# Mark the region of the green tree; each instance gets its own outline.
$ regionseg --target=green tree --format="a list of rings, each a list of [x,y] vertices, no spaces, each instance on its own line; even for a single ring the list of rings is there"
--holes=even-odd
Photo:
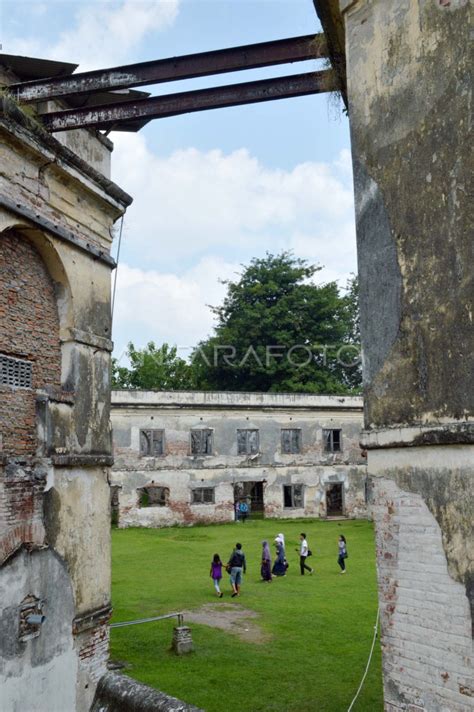
[[[111,381],[113,389],[133,389],[182,390],[191,389],[194,385],[194,376],[193,371],[189,364],[177,355],[177,347],[165,343],[158,348],[154,342],[149,342],[144,349],[136,349],[132,342],[128,344],[127,355],[130,362],[130,368],[119,365],[116,359],[112,359],[112,377]]]
[[[336,282],[320,285],[313,284],[312,278],[321,268],[296,257],[287,251],[277,255],[267,254],[265,258],[253,259],[237,281],[227,281],[227,294],[222,305],[212,309],[217,321],[214,334],[195,348],[191,358],[195,384],[200,388],[241,391],[277,391],[331,393],[348,393],[356,391],[360,383],[360,368],[344,365],[339,357],[342,353],[344,362],[354,361],[356,341],[355,328],[356,308],[351,301],[357,295],[351,285],[346,295],[341,295]]]

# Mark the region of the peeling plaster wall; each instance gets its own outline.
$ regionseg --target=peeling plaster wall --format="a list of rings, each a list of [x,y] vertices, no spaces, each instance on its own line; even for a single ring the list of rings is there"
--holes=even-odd
[[[386,711],[465,712],[474,708],[473,624],[474,594],[474,433],[473,424],[474,364],[472,228],[467,186],[472,166],[470,112],[472,89],[469,35],[472,24],[472,3],[462,0],[341,0],[340,8],[345,20],[347,77],[354,171],[363,353],[365,430],[362,440],[368,451],[368,471],[372,478],[373,515],[376,523]]]
[[[0,96],[0,248],[2,272],[12,282],[0,301],[3,349],[13,345],[21,329],[30,337],[27,357],[32,359],[34,375],[32,388],[2,387],[19,412],[27,412],[28,418],[16,423],[12,409],[0,409],[0,661],[0,709],[10,712],[88,712],[98,682],[106,670],[110,608],[110,517],[108,476],[112,458],[109,416],[110,315],[111,227],[132,199],[68,148],[56,141],[10,100]],[[45,601],[46,620],[37,637],[24,643],[18,641],[19,606],[27,594]],[[71,147],[82,142],[82,154],[100,165],[101,142],[85,131],[69,140]],[[12,238],[24,258],[15,261],[11,254]],[[31,271],[43,277],[43,288],[27,276]],[[20,306],[27,314],[18,316]],[[54,362],[47,372],[48,359]]]
[[[247,394],[156,392],[114,392],[112,396],[112,417],[114,448],[114,466],[112,472],[112,485],[119,488],[119,526],[162,526],[214,521],[232,521],[234,517],[234,484],[242,482],[264,482],[264,512],[266,517],[317,517],[326,515],[326,487],[332,483],[343,484],[344,514],[350,517],[366,517],[365,486],[366,461],[361,452],[359,441],[363,405],[358,398],[334,398],[299,395],[273,394]],[[158,457],[141,457],[139,438],[141,429],[165,430],[165,454]],[[151,483],[170,489],[168,506],[139,507],[139,489]],[[210,428],[213,432],[213,454],[208,456],[190,455],[190,431],[195,428]],[[239,455],[237,451],[237,429],[255,429],[259,431],[259,453],[251,456]],[[301,453],[289,455],[281,452],[281,428],[301,429]],[[304,507],[284,508],[283,485],[304,484]],[[324,451],[323,428],[342,428],[342,452],[328,453]],[[214,487],[215,502],[211,504],[191,504],[191,491],[197,487]]]
[[[72,621],[74,617],[74,602],[69,577],[65,563],[50,550],[30,552],[21,551],[0,569],[0,639],[1,643],[0,670],[0,709],[9,712],[68,712],[75,709],[75,689],[78,663],[72,632]],[[19,640],[19,617],[18,604],[29,594],[35,595],[44,602],[43,613],[46,617],[39,636],[23,642]]]

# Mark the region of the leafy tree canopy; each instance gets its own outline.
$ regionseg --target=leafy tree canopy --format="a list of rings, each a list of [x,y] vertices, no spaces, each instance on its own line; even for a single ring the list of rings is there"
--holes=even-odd
[[[343,393],[356,392],[360,385],[357,285],[355,278],[350,281],[346,295],[341,295],[335,282],[317,286],[311,279],[321,268],[295,257],[290,253],[284,252],[278,255],[267,254],[265,258],[253,259],[237,281],[227,281],[227,294],[222,305],[212,308],[217,320],[214,334],[195,348],[192,361],[197,387],[208,389],[247,391],[277,391],[331,393]]]
[[[192,389],[194,385],[192,369],[188,363],[177,355],[177,346],[171,346],[166,343],[158,348],[154,342],[150,342],[142,349],[136,349],[132,342],[128,344],[127,355],[130,362],[130,368],[120,366],[116,359],[112,359],[112,389],[138,389],[181,390]]]

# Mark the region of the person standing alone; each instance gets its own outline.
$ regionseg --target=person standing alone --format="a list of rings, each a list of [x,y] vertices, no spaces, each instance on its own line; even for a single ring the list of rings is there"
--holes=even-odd
[[[304,575],[306,569],[311,574],[313,573],[313,569],[307,565],[307,558],[311,555],[305,533],[300,533],[300,567],[301,575]]]
[[[348,556],[347,551],[347,545],[345,537],[340,534],[338,544],[339,554],[338,559],[338,563],[341,569],[340,574],[346,574],[345,560]]]

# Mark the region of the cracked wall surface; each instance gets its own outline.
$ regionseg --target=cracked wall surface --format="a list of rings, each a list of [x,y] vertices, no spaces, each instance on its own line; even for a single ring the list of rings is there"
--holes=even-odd
[[[106,670],[110,609],[110,522],[108,473],[112,461],[109,415],[110,313],[111,227],[132,200],[95,169],[107,171],[109,147],[88,132],[80,132],[61,145],[5,96],[0,96],[0,356],[10,367],[9,381],[2,376],[0,410],[0,709],[15,712],[83,712],[89,710],[97,683]],[[22,638],[21,612],[27,601],[36,601],[46,619]],[[19,362],[24,372],[31,373],[31,380],[17,380]]]
[[[470,164],[470,109],[472,97],[469,36],[473,4],[463,0],[340,0],[345,23],[347,78],[354,172],[363,354],[365,431],[361,441],[368,451],[368,470],[372,480],[373,513],[376,525],[385,697],[386,710],[465,711],[474,707],[474,682],[472,628],[474,600],[474,491],[474,438],[473,423],[474,365],[472,228],[467,190]]]

